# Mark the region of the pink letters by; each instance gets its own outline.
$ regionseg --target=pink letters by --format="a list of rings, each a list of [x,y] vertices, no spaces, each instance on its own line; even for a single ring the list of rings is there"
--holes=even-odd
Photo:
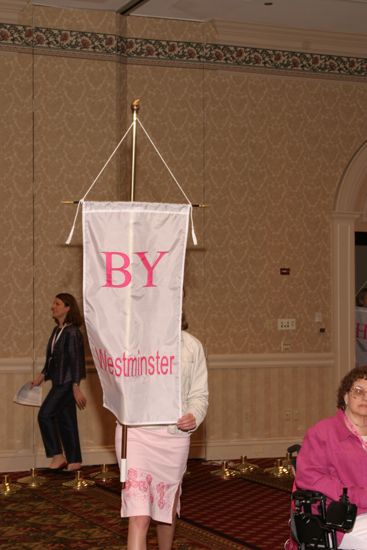
[[[129,257],[125,252],[112,251],[108,252],[102,252],[105,256],[105,283],[101,286],[112,288],[123,288],[128,286],[131,282],[133,276],[129,269],[131,262]],[[147,258],[147,251],[133,253],[138,256],[147,273],[146,280],[144,287],[155,287],[153,279],[153,273],[158,264],[167,253],[168,255],[168,251],[158,251],[156,260],[151,264]],[[112,276],[113,272],[120,272],[121,276],[121,281],[119,284],[112,282]]]

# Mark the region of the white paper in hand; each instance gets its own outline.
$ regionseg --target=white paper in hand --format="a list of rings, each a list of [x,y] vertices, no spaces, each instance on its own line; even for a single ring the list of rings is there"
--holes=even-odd
[[[16,403],[24,405],[40,407],[42,403],[42,386],[32,386],[31,382],[28,382],[22,386],[16,393],[13,400]]]

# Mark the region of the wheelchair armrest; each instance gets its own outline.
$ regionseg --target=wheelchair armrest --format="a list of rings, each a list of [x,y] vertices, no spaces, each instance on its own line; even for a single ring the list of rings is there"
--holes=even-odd
[[[322,529],[327,529],[345,532],[352,530],[357,514],[357,506],[349,501],[346,488],[338,501],[331,501],[327,506],[327,496],[320,492],[311,490],[298,489],[292,493],[292,500],[295,504],[296,512],[301,513],[304,517],[317,518],[316,520]],[[313,514],[311,506],[318,504],[318,509],[321,515]]]
[[[295,452],[298,453],[300,451],[301,447],[301,445],[299,444],[295,444],[287,448],[287,452],[291,454]]]
[[[323,493],[312,490],[298,489],[292,493],[292,500],[296,502],[299,501],[306,504],[314,504],[321,501],[325,502],[327,498]]]
[[[301,448],[301,445],[299,444],[295,444],[287,448],[287,453],[288,455],[294,470],[295,472],[296,468],[296,464],[297,456]]]

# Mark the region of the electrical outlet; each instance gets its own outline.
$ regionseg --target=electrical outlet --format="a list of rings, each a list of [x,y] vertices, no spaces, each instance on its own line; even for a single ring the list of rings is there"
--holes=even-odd
[[[278,330],[295,330],[296,328],[296,320],[294,319],[279,319],[278,318],[277,323]]]
[[[281,343],[281,352],[285,352],[290,351],[291,347],[290,343],[286,342],[283,340]]]

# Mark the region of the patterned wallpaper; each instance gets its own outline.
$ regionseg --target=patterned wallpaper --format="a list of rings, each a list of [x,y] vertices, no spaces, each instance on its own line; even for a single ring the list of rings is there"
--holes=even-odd
[[[80,221],[71,247],[64,245],[76,208],[60,204],[62,200],[81,197],[128,126],[131,100],[138,96],[142,103],[140,119],[193,202],[208,203],[208,208],[194,210],[200,248],[189,246],[186,279],[186,307],[192,332],[202,339],[210,354],[279,352],[283,342],[290,345],[292,351],[331,351],[330,316],[331,283],[330,222],[337,185],[349,160],[366,137],[366,59],[359,59],[218,45],[200,40],[198,24],[174,25],[179,41],[165,34],[158,38],[158,23],[142,20],[127,28],[121,20],[105,18],[100,22],[78,12],[74,23],[73,11],[34,9],[34,26],[0,24],[0,100],[5,132],[0,145],[1,193],[3,213],[1,224],[3,238],[0,279],[7,308],[0,320],[2,357],[30,356],[34,344],[37,357],[42,356],[50,328],[49,309],[54,293],[66,289],[81,297],[81,255]],[[137,200],[181,201],[180,193],[142,133],[138,142]],[[126,145],[112,162],[90,198],[115,200],[128,197],[130,144]],[[297,318],[297,330],[285,335],[275,328],[278,317]],[[327,333],[321,336],[314,318],[316,311],[322,314]],[[290,267],[290,276],[280,276],[280,267]]]
[[[312,79],[280,79],[276,76],[231,74],[207,71],[205,80],[206,148],[205,157],[206,199],[210,206],[205,229],[208,251],[214,251],[206,263],[206,290],[210,307],[207,313],[211,344],[217,352],[230,353],[232,349],[253,353],[281,350],[282,341],[290,345],[292,351],[330,351],[330,305],[331,287],[330,226],[335,190],[348,160],[364,138],[367,129],[363,110],[367,97],[367,88],[346,83],[316,81]],[[298,329],[294,332],[281,332],[276,329],[277,318],[296,318]],[[321,312],[328,333],[321,335],[315,320],[315,312]],[[279,275],[282,267],[290,268],[290,276]],[[346,120],[346,111],[354,122],[352,131]]]
[[[1,252],[0,273],[1,291],[0,342],[1,356],[14,356],[31,355],[33,346],[33,212],[32,173],[33,169],[32,146],[33,119],[32,114],[32,57],[5,52],[1,54],[0,71],[0,116],[1,120],[0,143],[0,198]]]

